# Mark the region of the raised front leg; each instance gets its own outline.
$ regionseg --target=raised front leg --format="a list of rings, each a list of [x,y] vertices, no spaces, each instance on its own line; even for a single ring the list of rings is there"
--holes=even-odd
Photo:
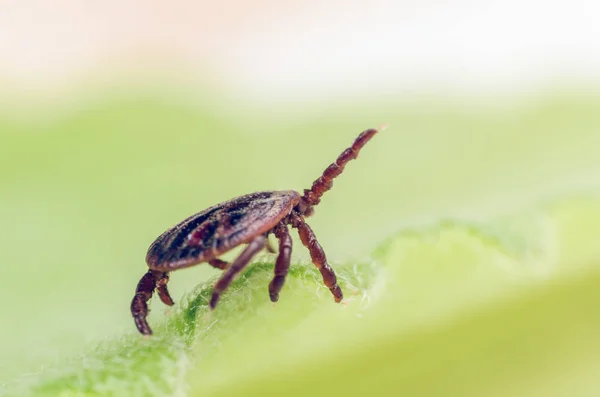
[[[279,254],[277,258],[274,270],[275,275],[269,286],[269,294],[272,302],[277,302],[279,298],[279,294],[285,282],[285,279],[288,273],[290,265],[290,260],[292,248],[292,241],[287,226],[283,223],[279,223],[274,230],[275,235],[279,241]]]
[[[145,335],[151,335],[152,331],[148,324],[146,319],[148,314],[148,307],[147,303],[152,296],[155,288],[162,302],[170,306],[174,304],[167,289],[168,277],[168,273],[153,270],[149,270],[141,279],[137,285],[136,292],[131,304],[131,312],[138,330]]]
[[[235,260],[232,264],[224,273],[214,286],[213,293],[210,302],[210,308],[214,310],[219,300],[220,296],[234,279],[236,275],[242,271],[247,265],[255,254],[264,248],[266,239],[265,235],[260,235],[250,242],[242,252]]]
[[[314,265],[317,267],[322,275],[324,283],[329,289],[333,295],[336,302],[341,302],[343,298],[343,294],[340,287],[337,283],[337,279],[334,271],[327,262],[326,254],[318,242],[314,233],[308,224],[307,225],[302,217],[294,213],[290,214],[290,221],[293,227],[298,229],[300,239],[304,246],[308,248]]]
[[[334,179],[338,177],[343,171],[348,162],[357,158],[360,151],[373,136],[386,127],[383,126],[378,129],[369,129],[362,132],[355,140],[352,145],[341,153],[334,163],[330,164],[319,178],[315,180],[311,188],[305,190],[301,200],[300,206],[302,215],[309,216],[312,214],[310,207],[317,205],[320,201],[323,194],[332,188]]]

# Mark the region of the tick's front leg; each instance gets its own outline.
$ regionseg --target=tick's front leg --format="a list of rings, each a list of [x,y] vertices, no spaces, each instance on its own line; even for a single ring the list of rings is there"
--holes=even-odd
[[[288,273],[290,265],[290,260],[292,248],[292,241],[287,227],[284,223],[280,223],[274,230],[274,234],[279,240],[279,254],[277,258],[274,270],[275,275],[269,286],[269,294],[272,302],[277,302],[279,298],[279,294],[285,282],[285,279]]]
[[[293,227],[298,229],[300,239],[304,246],[308,248],[314,265],[318,268],[323,278],[324,284],[328,287],[337,303],[341,302],[343,298],[343,294],[340,287],[337,283],[337,279],[334,271],[327,262],[326,254],[317,240],[315,235],[309,225],[305,223],[304,219],[300,216],[294,213],[290,214],[290,220]]]

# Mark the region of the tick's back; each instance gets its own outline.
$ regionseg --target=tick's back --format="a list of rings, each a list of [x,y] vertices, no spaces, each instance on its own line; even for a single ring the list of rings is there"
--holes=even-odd
[[[250,240],[254,237],[270,230],[282,219],[287,215],[298,202],[300,197],[296,191],[267,191],[244,195],[216,205],[189,217],[160,235],[151,245],[146,256],[146,262],[151,269],[167,271],[171,269],[189,266],[212,259]]]

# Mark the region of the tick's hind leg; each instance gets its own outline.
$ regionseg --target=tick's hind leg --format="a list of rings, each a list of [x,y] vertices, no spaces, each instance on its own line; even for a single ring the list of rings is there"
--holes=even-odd
[[[325,253],[318,242],[314,233],[302,217],[294,213],[290,214],[290,220],[293,227],[298,229],[299,236],[304,246],[308,248],[314,265],[318,268],[323,278],[324,283],[329,289],[333,295],[336,302],[341,302],[343,298],[343,294],[340,287],[337,283],[337,279],[334,271],[328,263]]]
[[[136,292],[131,304],[131,312],[138,330],[145,335],[151,335],[152,331],[147,322],[146,318],[148,314],[148,307],[147,303],[152,296],[155,288],[162,302],[170,306],[174,304],[167,289],[168,277],[168,273],[153,270],[149,270],[141,279],[137,285]]]
[[[279,294],[285,282],[285,279],[288,273],[290,264],[290,259],[292,248],[292,241],[287,227],[284,223],[280,223],[274,230],[274,234],[279,240],[279,254],[277,258],[274,270],[275,275],[269,286],[269,294],[272,302],[277,302],[279,298]]]
[[[225,291],[236,275],[242,271],[247,265],[255,254],[264,248],[266,238],[264,235],[260,235],[250,242],[217,282],[214,287],[212,296],[210,302],[210,308],[214,309],[218,302],[221,294]]]
[[[223,270],[227,269],[230,265],[228,262],[222,260],[217,258],[214,258],[208,261],[208,262],[212,267]]]

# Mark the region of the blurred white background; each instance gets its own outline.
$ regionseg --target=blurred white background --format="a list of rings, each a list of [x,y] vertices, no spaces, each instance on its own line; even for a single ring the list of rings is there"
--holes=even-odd
[[[171,81],[175,70],[182,83],[209,85],[234,97],[256,101],[306,100],[311,101],[351,94],[405,96],[436,90],[471,95],[485,93],[521,93],[564,83],[586,87],[600,85],[600,2],[593,0],[552,1],[530,0],[479,1],[403,0],[278,2],[269,0],[204,2],[177,0],[168,2],[150,1],[5,0],[0,2],[0,85],[7,96],[42,97],[61,89],[77,87],[91,79],[104,84],[118,84],[112,79],[120,72],[128,82],[149,74],[168,73]]]

